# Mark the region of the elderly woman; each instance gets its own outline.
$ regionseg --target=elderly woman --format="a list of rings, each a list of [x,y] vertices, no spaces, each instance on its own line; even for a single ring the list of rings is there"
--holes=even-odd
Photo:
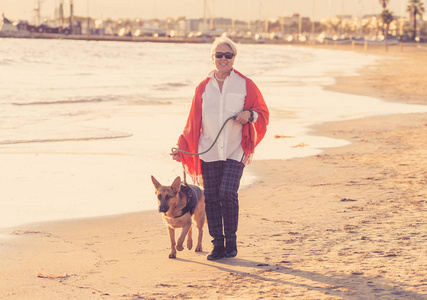
[[[245,165],[250,162],[255,148],[265,135],[269,117],[268,109],[261,93],[253,81],[235,70],[233,66],[237,53],[236,45],[229,38],[221,37],[215,40],[212,47],[212,59],[215,69],[196,88],[187,122],[182,135],[178,138],[178,147],[182,150],[194,153],[202,153],[214,144],[211,150],[206,153],[198,155],[187,155],[175,149],[171,154],[173,159],[183,164],[185,170],[193,179],[195,183],[203,183],[206,205],[206,211],[209,233],[213,238],[213,249],[207,257],[208,261],[225,257],[230,258],[237,256],[236,231],[237,233],[239,211],[238,190]],[[214,142],[224,123],[225,125],[216,142]],[[231,117],[235,118],[227,121]]]

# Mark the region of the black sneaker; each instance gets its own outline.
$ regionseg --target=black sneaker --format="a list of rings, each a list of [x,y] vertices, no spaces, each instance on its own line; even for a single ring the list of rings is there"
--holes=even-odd
[[[207,255],[207,260],[217,260],[225,257],[226,256],[225,251],[225,247],[223,246],[214,246],[214,247],[210,254]]]
[[[225,257],[228,258],[233,258],[237,256],[237,250],[229,250],[231,251],[226,251],[225,253]]]
[[[237,253],[237,246],[236,241],[232,241],[234,242],[226,242],[225,255],[226,258],[232,258],[236,257]]]

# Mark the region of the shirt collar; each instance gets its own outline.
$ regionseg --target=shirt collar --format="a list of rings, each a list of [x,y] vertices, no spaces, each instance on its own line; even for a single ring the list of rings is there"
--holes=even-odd
[[[212,79],[213,77],[214,79],[214,75],[216,71],[216,70],[212,70],[208,75],[208,78]],[[234,71],[234,67],[231,71],[229,76],[227,77],[231,77],[230,78],[235,76],[236,74]]]

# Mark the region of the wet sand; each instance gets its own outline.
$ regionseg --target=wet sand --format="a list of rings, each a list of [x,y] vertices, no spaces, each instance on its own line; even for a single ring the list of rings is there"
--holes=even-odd
[[[186,250],[177,253],[177,259],[169,259],[169,240],[166,228],[158,212],[152,211],[117,216],[26,225],[3,231],[7,238],[1,241],[0,264],[0,298],[13,299],[285,299],[427,299],[427,226],[426,222],[427,176],[427,113],[384,116],[324,124],[314,129],[318,134],[352,141],[351,145],[339,148],[327,149],[322,155],[288,160],[255,161],[248,167],[260,175],[254,184],[240,192],[240,219],[238,235],[238,257],[212,262],[205,259],[211,247],[206,225],[202,253]],[[337,78],[337,84],[328,88],[340,92],[360,94],[405,103],[427,104],[425,79],[427,74],[427,53],[424,49],[414,48],[401,50],[394,45],[387,53],[382,49],[369,48],[367,52],[385,56],[384,63],[364,69],[360,76]],[[365,51],[361,48],[353,49],[349,46],[338,46],[349,51]],[[155,201],[154,194],[146,197]]]

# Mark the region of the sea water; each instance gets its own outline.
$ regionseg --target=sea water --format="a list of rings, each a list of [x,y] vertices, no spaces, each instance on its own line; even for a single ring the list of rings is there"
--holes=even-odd
[[[0,228],[38,221],[99,216],[154,209],[157,205],[150,177],[154,175],[162,184],[171,184],[175,176],[182,176],[182,166],[171,159],[169,154],[185,124],[195,87],[213,68],[209,44],[138,43],[20,39],[0,39]],[[262,92],[271,112],[267,135],[255,154],[254,160],[283,159],[319,154],[323,148],[346,145],[347,141],[310,135],[310,127],[319,123],[395,113],[426,112],[426,107],[383,102],[374,98],[337,93],[324,90],[324,86],[334,84],[334,76],[355,75],[363,67],[378,62],[379,58],[368,54],[274,45],[239,45],[235,68],[255,81]],[[250,165],[245,172],[243,186],[251,184],[257,174],[251,174]],[[277,139],[275,135],[291,137]],[[301,144],[305,147],[294,147]]]

